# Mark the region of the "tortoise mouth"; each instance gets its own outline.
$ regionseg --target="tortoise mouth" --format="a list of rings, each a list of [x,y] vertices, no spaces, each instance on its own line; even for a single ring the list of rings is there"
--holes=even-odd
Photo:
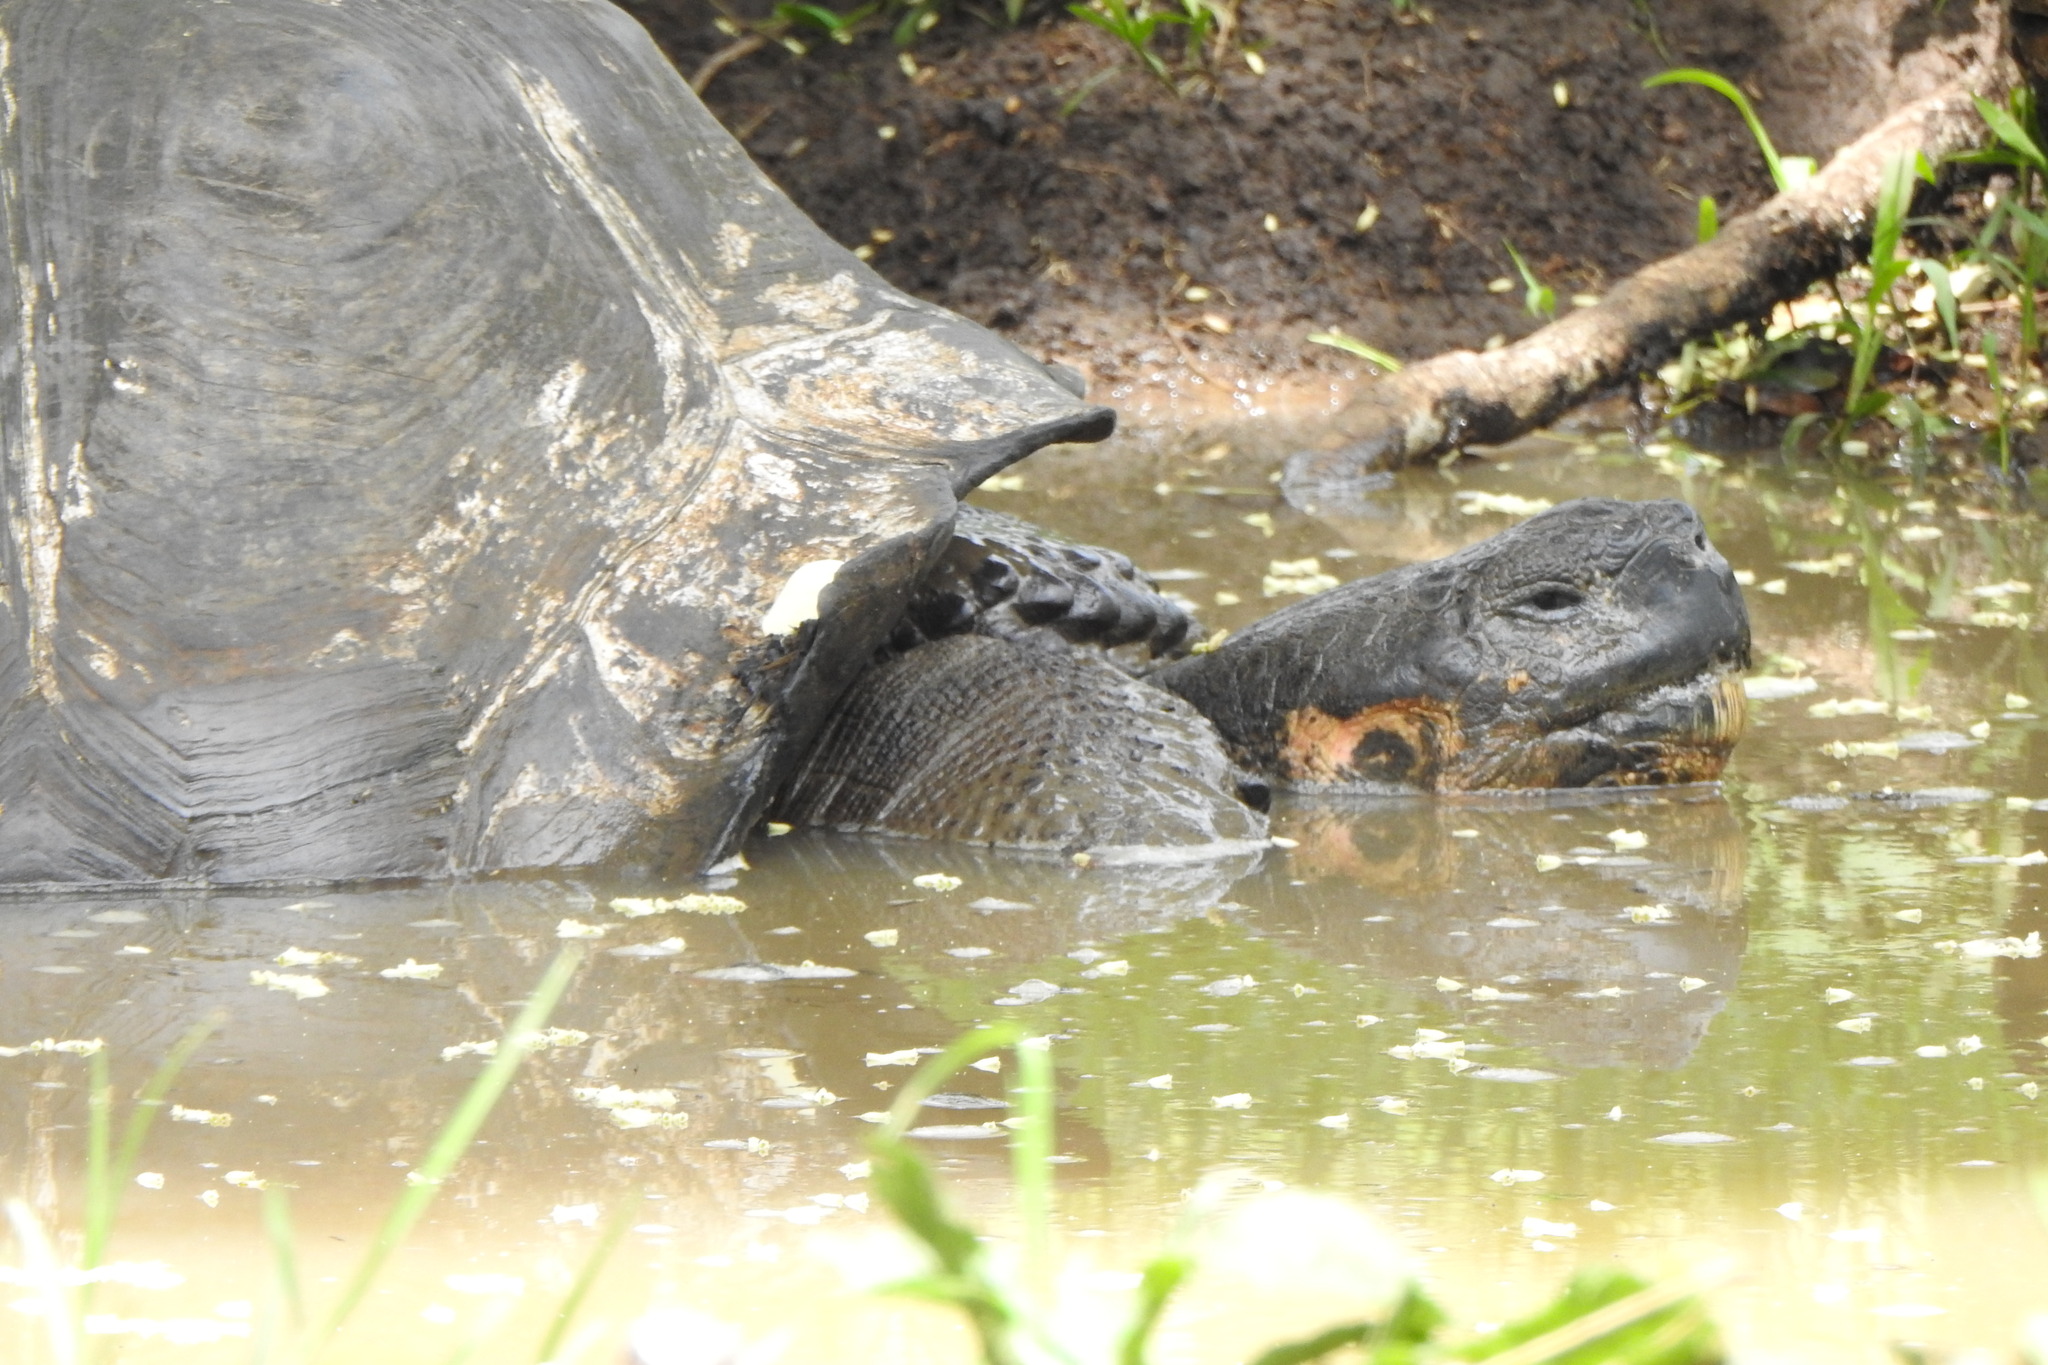
[[[1717,781],[1746,724],[1746,703],[1738,667],[1719,663],[1686,680],[1655,687],[1617,701],[1595,715],[1555,729],[1535,731],[1523,723],[1504,724],[1465,737],[1465,743],[1438,783],[1441,790],[1645,786]]]

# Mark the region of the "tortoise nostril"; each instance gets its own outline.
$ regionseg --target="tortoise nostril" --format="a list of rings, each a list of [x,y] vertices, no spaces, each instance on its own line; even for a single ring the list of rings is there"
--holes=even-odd
[[[1703,552],[1708,548],[1707,543],[1707,538],[1703,530],[1696,532],[1694,539],[1695,547]]]

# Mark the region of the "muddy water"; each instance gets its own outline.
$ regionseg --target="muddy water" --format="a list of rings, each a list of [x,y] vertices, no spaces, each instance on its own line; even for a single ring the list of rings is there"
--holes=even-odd
[[[780,1341],[788,1359],[964,1361],[964,1337],[937,1312],[873,1301],[858,1287],[900,1264],[858,1171],[864,1134],[907,1071],[873,1055],[938,1046],[976,1020],[1013,1016],[1058,1036],[1061,1248],[1077,1313],[1109,1308],[1205,1175],[1342,1193],[1395,1231],[1463,1323],[1497,1321],[1547,1295],[1574,1266],[1616,1263],[1657,1275],[1728,1263],[1715,1310],[1745,1359],[1880,1359],[1892,1340],[2009,1348],[2028,1312],[2048,1312],[2048,1238],[2027,1187],[2048,1142],[2048,957],[2039,956],[2048,825],[2048,689],[2031,591],[2048,573],[2048,536],[1946,489],[1575,439],[1518,446],[1493,463],[1407,476],[1346,511],[1310,518],[1277,502],[1255,457],[1212,446],[1125,446],[1107,476],[1100,456],[1043,456],[986,501],[1131,550],[1224,628],[1260,615],[1273,560],[1346,579],[1449,550],[1507,525],[1517,504],[1589,490],[1693,500],[1751,589],[1764,698],[1724,787],[1614,800],[1482,800],[1283,807],[1275,828],[1298,846],[1257,859],[1170,870],[1090,870],[950,848],[796,834],[752,842],[737,914],[621,916],[612,898],[694,890],[581,879],[363,893],[53,898],[12,902],[0,958],[0,1043],[103,1037],[125,1092],[194,1020],[222,1016],[150,1138],[113,1247],[122,1261],[162,1261],[183,1283],[102,1291],[128,1359],[241,1359],[275,1283],[252,1182],[290,1186],[308,1297],[331,1297],[481,1061],[443,1052],[499,1033],[567,932],[602,931],[556,1023],[574,1031],[529,1066],[366,1312],[348,1357],[443,1361],[488,1324],[530,1356],[545,1317],[610,1219],[631,1228],[588,1311],[603,1327],[587,1359],[614,1360],[622,1324],[648,1306],[689,1306]],[[61,1051],[0,1058],[0,1185],[59,1227],[78,1226],[86,1065]],[[1282,1298],[1219,1271],[1168,1323],[1171,1359],[1221,1363],[1343,1304],[1341,1293],[1295,1283]],[[1007,1226],[1000,1076],[963,1072],[925,1144],[974,1215]],[[37,1319],[0,1311],[6,1359],[36,1360]]]

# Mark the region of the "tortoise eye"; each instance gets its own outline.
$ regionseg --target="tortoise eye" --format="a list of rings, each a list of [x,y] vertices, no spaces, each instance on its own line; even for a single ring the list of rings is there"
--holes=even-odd
[[[1518,614],[1546,620],[1555,619],[1568,613],[1585,603],[1585,595],[1577,589],[1563,585],[1551,584],[1535,589],[1516,602],[1512,609]]]

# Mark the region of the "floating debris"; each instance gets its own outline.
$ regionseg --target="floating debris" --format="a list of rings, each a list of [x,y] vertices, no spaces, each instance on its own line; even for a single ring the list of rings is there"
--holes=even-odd
[[[362,960],[358,957],[322,950],[308,950],[290,946],[272,960],[278,965],[296,967],[335,965],[357,965]]]
[[[1479,1065],[1463,1073],[1469,1079],[1507,1083],[1530,1084],[1561,1080],[1561,1074],[1533,1067],[1495,1067]]]
[[[1954,731],[1939,730],[1913,732],[1901,736],[1895,743],[1899,752],[1918,752],[1939,755],[1958,750],[1977,747],[1980,741]]]
[[[671,937],[649,943],[625,945],[607,951],[610,956],[633,958],[654,958],[680,955],[686,948],[685,940],[680,937]]]
[[[330,987],[318,978],[306,975],[283,973],[265,970],[256,970],[249,973],[250,984],[290,994],[302,1001],[330,995]]]
[[[2043,946],[2039,930],[2030,933],[2023,939],[2014,937],[1988,938],[1961,943],[1957,949],[1963,956],[1982,959],[2001,958],[2038,958],[2042,956]]]
[[[1512,494],[1494,493],[1477,490],[1461,490],[1452,495],[1460,513],[1473,516],[1490,513],[1516,517],[1529,517],[1551,509],[1556,504],[1548,498],[1527,498]]]
[[[1809,716],[1822,719],[1842,717],[1884,716],[1891,713],[1890,704],[1880,700],[1860,698],[1829,699],[1809,705],[1806,709]]]
[[[945,1141],[968,1141],[1000,1138],[1006,1136],[1006,1130],[998,1123],[991,1122],[975,1125],[955,1124],[928,1125],[909,1129],[907,1137]]]
[[[1511,1185],[1541,1181],[1545,1178],[1545,1172],[1527,1169],[1502,1168],[1491,1174],[1488,1179],[1500,1185]]]
[[[1696,977],[1686,976],[1679,979],[1678,986],[1681,993],[1689,993],[1705,987],[1709,984],[1706,980]]]
[[[1839,760],[1866,757],[1897,759],[1902,749],[1902,741],[1857,741],[1851,742],[1835,741],[1818,747],[1820,753]]]
[[[1734,1143],[1738,1139],[1725,1134],[1709,1131],[1683,1131],[1655,1136],[1649,1140],[1658,1143],[1677,1146],[1693,1146],[1716,1145]]]
[[[1151,1088],[1157,1090],[1169,1090],[1173,1088],[1174,1078],[1171,1073],[1165,1073],[1132,1083],[1132,1088]]]
[[[1823,992],[1824,1003],[1835,1004],[1855,999],[1855,992],[1844,988],[1830,987]]]
[[[1677,919],[1676,913],[1668,906],[1660,903],[1654,903],[1627,907],[1621,912],[1622,916],[1637,924],[1667,923]]]
[[[1618,828],[1609,832],[1604,836],[1617,851],[1640,850],[1648,845],[1648,836],[1641,831]]]
[[[1253,1097],[1245,1091],[1212,1097],[1212,1107],[1220,1109],[1246,1110],[1253,1104]]]
[[[1311,557],[1293,561],[1272,560],[1262,581],[1262,595],[1269,598],[1287,595],[1313,595],[1339,586],[1341,580],[1323,571],[1319,558]]]
[[[959,877],[944,873],[928,873],[912,877],[912,885],[921,889],[940,892],[952,892],[964,884]]]
[[[989,913],[1032,910],[1036,907],[1030,903],[1004,899],[991,896],[984,896],[968,903],[968,909],[983,913]]]
[[[593,939],[601,937],[607,930],[607,926],[593,925],[570,918],[563,918],[556,927],[556,937],[563,939]]]
[[[864,939],[873,946],[880,947],[895,947],[899,944],[900,932],[897,928],[872,930],[863,935]]]
[[[1838,1029],[1847,1032],[1858,1034],[1868,1034],[1874,1026],[1874,1017],[1865,1015],[1837,1021],[1834,1026]]]
[[[1233,997],[1257,986],[1257,982],[1250,975],[1237,975],[1219,979],[1208,983],[1199,988],[1203,993],[1219,997]]]
[[[1007,995],[994,1001],[998,1006],[1012,1006],[1036,1004],[1060,994],[1063,989],[1054,983],[1034,978],[1013,986]]]
[[[106,1042],[102,1038],[57,1040],[51,1037],[16,1047],[0,1047],[0,1058],[8,1058],[26,1055],[61,1054],[85,1056],[97,1053],[104,1049]]]
[[[712,893],[690,893],[679,897],[669,898],[614,898],[609,903],[609,909],[625,918],[634,918],[672,912],[707,914],[735,914],[747,910],[746,902],[736,897]]]
[[[441,963],[421,963],[409,957],[402,964],[379,971],[377,976],[391,980],[413,980],[418,981],[435,980],[442,975],[444,969]]]
[[[174,1121],[193,1123],[213,1127],[227,1127],[233,1124],[232,1114],[174,1104],[169,1109],[169,1117]]]
[[[854,969],[824,965],[807,960],[799,964],[752,963],[702,970],[693,974],[700,979],[730,981],[759,984],[787,981],[842,979],[859,975]]]
[[[1009,1108],[1007,1101],[997,1098],[953,1092],[938,1092],[925,1099],[922,1107],[959,1111],[990,1110],[1005,1110]]]
[[[915,1047],[887,1052],[869,1052],[865,1054],[865,1066],[870,1067],[887,1067],[914,1066],[926,1055],[924,1051]]]

